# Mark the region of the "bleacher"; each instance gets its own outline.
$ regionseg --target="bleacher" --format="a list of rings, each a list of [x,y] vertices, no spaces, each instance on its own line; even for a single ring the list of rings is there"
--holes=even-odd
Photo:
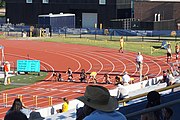
[[[62,104],[54,106],[53,105],[53,110],[52,107],[47,108],[49,109],[39,110],[39,111],[43,117],[44,115],[46,119],[47,120],[61,119],[66,120],[74,120],[76,117],[76,108],[78,104],[82,104],[81,102],[77,100],[72,100],[74,101],[70,101],[69,107],[70,107],[68,112],[62,113],[56,113],[55,110],[60,108]],[[147,93],[153,90],[163,89],[166,87],[166,83],[154,84],[159,80],[157,79],[161,79],[161,77],[159,77],[159,78],[147,80],[140,83],[130,84],[132,85],[126,86],[130,91],[129,94],[130,99],[132,97]],[[118,110],[121,112],[125,115],[128,115],[129,113],[144,109],[145,108],[146,100],[146,95],[143,95],[145,96],[135,99],[132,100],[126,104],[128,106],[122,106],[125,104],[119,104],[120,109]],[[180,93],[179,89],[180,87],[177,87],[176,90],[177,92],[172,93],[172,89],[166,90],[159,93],[163,94],[163,102],[161,103],[165,103],[180,98]],[[175,116],[173,116],[173,118],[177,118],[178,114],[177,113],[177,108],[179,108],[175,106],[171,107],[173,108]],[[110,90],[110,94],[113,96],[116,96],[117,92],[117,88],[113,90]],[[179,78],[175,78],[177,79],[178,86],[179,84]],[[137,116],[137,120],[138,120],[140,116]],[[51,111],[54,110],[53,112]],[[54,114],[49,114],[52,113]],[[133,88],[135,89],[132,89]],[[50,116],[47,116],[48,115]]]
[[[180,91],[176,91],[178,92],[174,92],[167,94],[162,94],[161,97],[161,103],[162,105],[166,103],[166,105],[164,106],[169,107],[173,110],[173,115],[172,120],[178,120],[180,117],[179,111],[180,105]],[[123,107],[122,107],[118,110],[125,115],[127,115],[125,116],[129,119],[127,120],[140,120],[140,114],[138,114],[137,110],[138,111],[139,111],[143,110],[146,106],[147,100],[141,102],[134,104],[133,104]],[[132,113],[131,114],[135,112],[137,112],[135,115],[128,115],[128,114]],[[174,104],[172,103],[169,102],[174,102]],[[170,104],[167,104],[168,103]]]

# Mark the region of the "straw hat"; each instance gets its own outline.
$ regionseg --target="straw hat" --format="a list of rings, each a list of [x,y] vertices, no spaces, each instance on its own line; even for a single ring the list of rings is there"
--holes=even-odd
[[[110,95],[109,90],[102,86],[92,85],[90,85],[86,87],[86,92],[85,90],[84,96],[78,97],[77,99],[81,101],[85,104],[95,109],[107,112],[110,112],[116,110],[117,106],[118,108],[118,103],[117,99],[111,96]]]

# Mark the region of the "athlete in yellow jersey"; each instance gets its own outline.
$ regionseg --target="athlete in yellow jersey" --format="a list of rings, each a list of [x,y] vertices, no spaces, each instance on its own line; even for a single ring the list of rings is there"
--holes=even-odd
[[[121,36],[120,41],[120,47],[119,52],[122,52],[123,54],[124,42],[123,36]]]
[[[89,75],[89,80],[87,81],[88,83],[92,81],[95,83],[97,83],[97,82],[96,78],[97,72],[91,72],[90,77]]]

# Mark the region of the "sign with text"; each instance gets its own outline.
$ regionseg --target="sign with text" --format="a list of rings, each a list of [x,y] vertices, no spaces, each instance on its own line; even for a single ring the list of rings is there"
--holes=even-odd
[[[20,72],[40,72],[40,60],[17,60],[17,71]]]

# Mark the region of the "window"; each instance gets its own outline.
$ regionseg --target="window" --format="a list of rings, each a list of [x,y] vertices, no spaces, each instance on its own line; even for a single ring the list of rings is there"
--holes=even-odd
[[[42,0],[42,3],[49,3],[49,0]]]
[[[99,0],[99,4],[101,5],[105,5],[106,4],[106,0]]]
[[[32,0],[26,0],[26,3],[32,3]]]

